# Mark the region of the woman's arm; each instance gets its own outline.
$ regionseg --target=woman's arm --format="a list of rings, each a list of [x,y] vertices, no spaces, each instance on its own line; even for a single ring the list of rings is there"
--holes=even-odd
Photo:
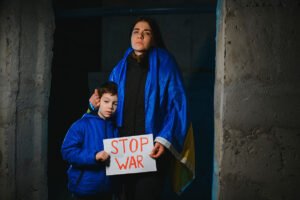
[[[165,148],[161,143],[157,142],[156,142],[153,149],[150,154],[150,157],[155,158],[155,159],[158,158],[165,152]]]
[[[96,110],[98,109],[100,104],[100,100],[97,89],[95,89],[93,94],[92,95],[89,100],[90,106],[89,104],[89,109]]]

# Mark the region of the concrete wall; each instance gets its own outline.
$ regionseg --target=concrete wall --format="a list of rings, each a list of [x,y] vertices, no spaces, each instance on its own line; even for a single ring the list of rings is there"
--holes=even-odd
[[[221,15],[218,16],[217,32],[217,64],[215,100],[216,116],[215,120],[216,136],[215,145],[216,166],[215,175],[219,176],[219,183],[218,194],[215,199],[233,200],[237,199],[250,200],[256,199],[271,200],[287,199],[291,200],[299,198],[300,172],[299,144],[300,140],[300,80],[299,56],[300,48],[300,8],[299,1],[261,1],[247,0],[243,1],[225,0],[219,2]]]
[[[50,0],[34,1],[2,0],[0,4],[0,199],[7,200],[21,199],[36,200],[47,199],[47,123],[48,101],[50,86],[51,71],[52,47],[52,36],[54,29],[54,23]]]

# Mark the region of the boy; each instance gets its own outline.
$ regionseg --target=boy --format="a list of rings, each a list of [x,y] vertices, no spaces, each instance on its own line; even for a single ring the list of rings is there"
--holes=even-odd
[[[68,162],[70,166],[67,172],[68,174],[68,188],[73,195],[75,199],[82,200],[107,200],[112,198],[112,183],[110,178],[105,175],[105,167],[108,160],[109,162],[109,154],[103,150],[103,139],[118,137],[117,130],[111,119],[116,110],[118,97],[117,96],[117,85],[112,82],[106,82],[98,89],[98,93],[100,100],[100,106],[98,111],[84,114],[82,118],[78,120],[71,126],[66,135],[61,148],[61,152],[64,160]]]

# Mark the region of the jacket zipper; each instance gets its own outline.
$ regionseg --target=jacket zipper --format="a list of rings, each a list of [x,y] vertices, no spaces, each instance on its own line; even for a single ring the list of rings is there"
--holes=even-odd
[[[84,171],[82,170],[81,169],[80,174],[76,182],[76,186],[75,184],[76,188],[77,188],[82,178]]]

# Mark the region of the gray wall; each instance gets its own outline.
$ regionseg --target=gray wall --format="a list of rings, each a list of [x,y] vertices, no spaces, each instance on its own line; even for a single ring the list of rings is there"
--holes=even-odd
[[[300,60],[300,22],[300,8],[299,1],[257,1],[249,0],[243,1],[225,0],[219,2],[219,11],[217,29],[217,65],[215,95],[215,125],[216,133],[215,148],[216,167],[215,174],[218,178],[218,195],[216,199],[233,200],[238,199],[248,200],[258,199],[271,200],[287,199],[291,200],[299,198],[300,172],[299,146],[300,138],[300,125],[299,121],[300,111],[300,70],[299,66]]]
[[[52,54],[51,50],[52,46],[52,36],[54,28],[54,21],[50,0],[39,1],[35,0],[23,2],[16,0],[2,0],[0,4],[0,199],[7,200],[21,199],[36,200],[47,199],[47,123],[48,101],[51,75],[50,74]]]

